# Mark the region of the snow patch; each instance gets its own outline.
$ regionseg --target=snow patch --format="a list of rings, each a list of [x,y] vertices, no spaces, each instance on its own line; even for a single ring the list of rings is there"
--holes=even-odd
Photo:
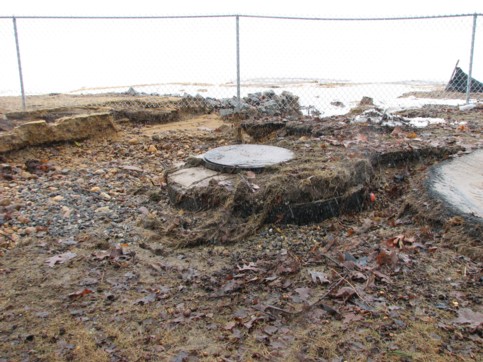
[[[447,122],[441,118],[428,118],[422,117],[408,118],[395,115],[375,109],[370,109],[357,116],[352,120],[352,123],[372,123],[384,126],[392,127],[405,125],[410,126],[416,128],[424,128],[432,124],[439,124]]]

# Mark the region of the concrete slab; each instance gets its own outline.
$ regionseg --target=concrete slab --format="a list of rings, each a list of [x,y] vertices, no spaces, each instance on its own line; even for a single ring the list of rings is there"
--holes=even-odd
[[[476,217],[483,221],[483,148],[470,154],[441,163],[434,168],[432,174],[430,189],[442,198],[453,210]]]
[[[206,168],[200,167],[195,167],[191,168],[181,169],[169,175],[168,180],[169,184],[177,187],[182,188],[186,190],[196,188],[204,188],[209,186],[211,182],[216,181],[216,182],[228,180],[233,177],[232,176],[220,173]]]
[[[177,206],[189,210],[199,210],[211,208],[218,206],[223,203],[233,190],[233,183],[235,180],[235,175],[224,174],[202,167],[193,167],[181,169],[168,175],[167,179],[168,187],[168,194],[172,203]],[[217,192],[214,191],[216,187]]]

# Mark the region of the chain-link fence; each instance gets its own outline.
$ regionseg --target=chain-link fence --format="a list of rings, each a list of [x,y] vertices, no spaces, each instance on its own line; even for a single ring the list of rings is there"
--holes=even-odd
[[[457,15],[408,18],[336,19],[275,17],[238,15],[173,17],[0,17],[0,48],[2,52],[0,68],[0,109],[35,109],[41,107],[102,104],[108,100],[122,107],[154,107],[167,96],[184,97],[187,102],[203,102],[227,112],[262,107],[265,114],[276,115],[281,107],[300,107],[305,113],[332,115],[345,113],[365,96],[373,98],[375,104],[385,109],[407,107],[430,103],[460,104],[482,99],[483,85],[476,79],[483,80],[483,47],[477,45],[483,39],[482,14]]]

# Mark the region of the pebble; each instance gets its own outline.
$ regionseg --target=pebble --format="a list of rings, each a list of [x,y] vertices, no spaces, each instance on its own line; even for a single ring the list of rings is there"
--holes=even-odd
[[[64,197],[60,195],[58,195],[54,197],[53,196],[52,201],[58,202],[64,200]]]
[[[92,192],[98,192],[102,189],[100,187],[96,186],[93,187],[89,190]]]
[[[107,213],[111,211],[109,207],[107,206],[103,206],[105,207],[100,207],[96,209],[95,208],[95,213]]]
[[[65,218],[69,218],[71,214],[71,209],[65,206],[62,206],[62,211],[63,215],[61,215]]]
[[[149,146],[147,151],[150,153],[156,153],[158,150],[155,145],[151,145]]]
[[[10,212],[17,210],[19,210],[23,207],[22,206],[21,204],[13,204],[9,205],[5,207],[5,211]]]
[[[37,179],[38,177],[38,176],[27,171],[23,171],[20,173],[20,177],[26,179]]]
[[[142,206],[138,208],[139,212],[145,215],[148,215],[149,214],[149,210],[146,207]]]
[[[139,139],[137,138],[132,138],[128,140],[128,143],[132,145],[135,145],[140,143]]]
[[[31,221],[30,220],[29,218],[22,215],[20,215],[17,217],[17,221],[23,224],[27,224]]]
[[[1,199],[0,200],[0,206],[7,206],[11,204],[11,201],[9,199],[5,198]]]
[[[25,233],[29,235],[34,234],[35,234],[37,230],[36,231],[36,227],[26,227],[24,230]]]
[[[108,194],[104,192],[101,192],[99,196],[103,199],[106,200],[110,200],[111,198],[112,197]]]

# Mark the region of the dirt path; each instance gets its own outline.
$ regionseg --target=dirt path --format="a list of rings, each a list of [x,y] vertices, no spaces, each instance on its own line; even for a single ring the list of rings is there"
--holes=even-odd
[[[228,124],[215,114],[211,114],[209,115],[203,115],[191,117],[186,120],[164,124],[146,127],[142,130],[142,134],[150,137],[156,134],[165,132],[170,131],[188,131],[193,135],[200,132],[212,132],[221,127]]]

